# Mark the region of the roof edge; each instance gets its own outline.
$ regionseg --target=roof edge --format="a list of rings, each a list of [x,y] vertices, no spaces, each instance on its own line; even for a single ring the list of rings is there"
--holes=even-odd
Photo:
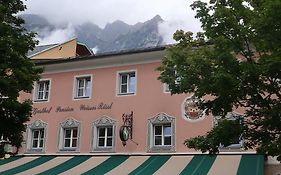
[[[110,57],[114,56],[127,55],[133,54],[150,52],[166,50],[167,46],[160,46],[158,47],[153,47],[145,48],[130,50],[125,50],[117,52],[113,52],[103,53],[98,55],[84,56],[79,57],[62,59],[48,60],[42,61],[34,59],[36,65],[38,66],[52,64],[58,64],[62,63],[79,61],[93,59],[101,59],[105,57]]]

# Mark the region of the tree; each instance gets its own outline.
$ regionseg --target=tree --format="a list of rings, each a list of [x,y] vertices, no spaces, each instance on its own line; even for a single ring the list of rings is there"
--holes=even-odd
[[[23,131],[25,131],[25,127],[24,123],[30,119],[32,107],[30,101],[26,101],[22,102],[18,101],[20,91],[31,92],[33,86],[33,82],[39,78],[39,74],[43,71],[40,69],[35,67],[34,63],[26,56],[27,52],[35,47],[34,33],[29,33],[24,29],[22,25],[25,22],[15,14],[22,11],[26,8],[20,0],[0,0],[0,138],[8,139],[13,146],[20,147],[23,140]]]
[[[230,144],[229,139],[235,135],[239,135],[243,132],[244,146],[247,149],[256,149],[258,153],[261,153],[272,156],[278,156],[278,160],[281,160],[281,71],[281,12],[281,1],[277,0],[211,0],[209,4],[199,1],[195,1],[191,6],[197,13],[196,17],[200,20],[204,32],[197,34],[196,38],[192,38],[192,33],[179,30],[174,34],[174,38],[178,43],[167,49],[167,53],[159,69],[161,73],[159,79],[163,82],[167,83],[171,89],[172,94],[181,93],[192,93],[199,98],[206,99],[198,105],[201,109],[205,109],[214,116],[224,116],[229,112],[237,108],[243,108],[245,111],[243,119],[243,125],[236,125],[235,122],[226,122],[222,119],[218,127],[215,127],[205,135],[192,138],[188,138],[185,142],[187,147],[212,153],[219,153],[219,143],[224,143],[226,146]]]

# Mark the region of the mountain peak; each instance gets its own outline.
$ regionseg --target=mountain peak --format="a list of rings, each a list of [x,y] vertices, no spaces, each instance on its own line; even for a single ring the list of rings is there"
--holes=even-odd
[[[154,16],[151,20],[152,21],[163,22],[164,21],[161,17],[160,15],[158,15]]]
[[[115,39],[120,35],[122,35],[128,33],[130,29],[130,25],[129,25],[124,22],[120,20],[117,20],[111,23],[107,23],[101,34],[101,38],[106,41],[114,40]]]
[[[105,27],[106,28],[113,26],[125,25],[129,25],[124,22],[120,20],[116,20],[111,23],[107,23]]]

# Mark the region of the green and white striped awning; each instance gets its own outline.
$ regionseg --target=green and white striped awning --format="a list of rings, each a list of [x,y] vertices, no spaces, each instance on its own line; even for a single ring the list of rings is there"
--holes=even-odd
[[[131,174],[150,175],[148,174],[171,175],[181,174],[194,175],[203,175],[207,174],[214,175],[230,175],[234,174],[243,175],[260,175],[264,174],[264,156],[262,155],[251,154],[239,155],[217,155],[213,156],[200,154],[201,155],[136,155],[132,156],[122,155],[102,156],[86,155],[64,156],[59,155],[53,156],[49,155],[43,156],[18,156],[3,160],[0,160],[0,174],[8,175],[11,174],[24,174],[28,175],[37,174],[45,174],[49,175],[62,174],[68,175],[73,174],[75,175],[80,174],[89,174],[93,175],[106,174],[116,175]]]

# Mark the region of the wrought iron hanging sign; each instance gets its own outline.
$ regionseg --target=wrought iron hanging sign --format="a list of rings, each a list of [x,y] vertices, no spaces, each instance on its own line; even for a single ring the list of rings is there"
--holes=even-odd
[[[122,142],[126,142],[129,138],[129,131],[127,127],[123,125],[123,126],[120,127],[120,131],[119,135],[120,133],[120,138]]]
[[[122,116],[123,124],[120,128],[119,133],[120,139],[122,142],[123,146],[127,145],[126,144],[126,140],[127,141],[130,139],[132,139],[133,123],[133,112],[132,110],[130,114],[125,114],[125,112]]]

